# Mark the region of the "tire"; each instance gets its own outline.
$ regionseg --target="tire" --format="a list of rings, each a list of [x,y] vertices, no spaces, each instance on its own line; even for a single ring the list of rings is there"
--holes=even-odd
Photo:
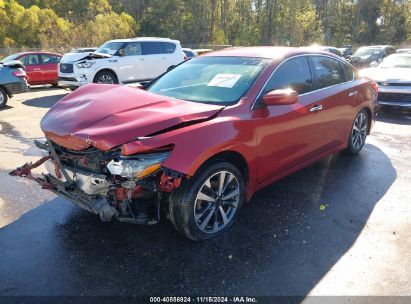
[[[118,80],[116,76],[113,72],[107,71],[101,71],[96,74],[96,75],[93,82],[95,83],[106,84],[118,84]]]
[[[224,161],[214,161],[204,166],[191,178],[183,181],[180,187],[172,192],[169,199],[169,214],[171,222],[178,232],[190,239],[196,241],[200,241],[216,237],[224,232],[232,226],[241,208],[244,198],[244,193],[245,189],[243,176],[239,170],[232,164]],[[219,187],[222,175],[224,176],[223,181]]]
[[[59,87],[58,83],[51,83],[51,86],[54,88],[58,88]]]
[[[362,149],[365,143],[369,127],[370,119],[367,111],[363,108],[356,116],[352,125],[349,136],[348,145],[345,151],[350,154],[358,154]]]
[[[5,107],[7,103],[8,99],[9,98],[7,93],[4,89],[0,87],[0,109]]]

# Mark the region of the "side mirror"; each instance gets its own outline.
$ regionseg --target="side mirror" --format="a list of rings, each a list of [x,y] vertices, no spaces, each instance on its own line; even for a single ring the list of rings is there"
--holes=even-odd
[[[370,63],[371,68],[372,67],[375,67],[379,64],[375,61],[374,61]]]
[[[290,105],[296,103],[298,100],[298,93],[295,91],[291,89],[277,89],[279,90],[274,90],[269,92],[265,95],[263,96],[262,101],[266,106],[283,105]]]
[[[125,55],[125,49],[119,49],[118,54],[120,57],[126,56]]]

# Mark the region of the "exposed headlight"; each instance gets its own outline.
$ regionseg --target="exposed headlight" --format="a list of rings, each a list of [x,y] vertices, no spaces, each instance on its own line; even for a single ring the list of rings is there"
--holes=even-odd
[[[75,65],[79,68],[89,68],[96,62],[81,62],[79,63],[78,63]]]
[[[161,153],[147,154],[143,155],[139,155],[132,159],[123,158],[117,161],[113,160],[107,164],[107,168],[112,175],[117,175],[121,176],[125,178],[142,178],[160,169],[162,162],[169,156],[170,152],[163,152]]]

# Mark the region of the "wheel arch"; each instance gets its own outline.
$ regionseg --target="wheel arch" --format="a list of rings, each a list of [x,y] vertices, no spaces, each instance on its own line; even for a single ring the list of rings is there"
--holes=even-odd
[[[0,84],[0,88],[4,90],[8,96],[9,97],[11,98],[12,96],[11,92],[10,92],[6,86]]]
[[[358,113],[357,114],[363,110],[367,113],[368,118],[367,135],[369,135],[371,131],[371,127],[372,123],[371,124],[372,119],[373,115],[372,117],[372,112],[370,108],[366,106],[362,108],[358,111]]]

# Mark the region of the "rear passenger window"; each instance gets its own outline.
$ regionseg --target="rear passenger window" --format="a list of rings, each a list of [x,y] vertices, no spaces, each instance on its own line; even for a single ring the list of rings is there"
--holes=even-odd
[[[338,84],[345,82],[345,74],[343,68],[338,60],[327,57],[317,56],[312,57],[314,66],[315,72],[318,82],[319,88],[323,88]]]
[[[309,92],[313,90],[313,86],[311,74],[307,58],[305,57],[299,57],[288,60],[284,63],[276,70],[274,74],[269,80],[264,90],[264,94],[277,89],[285,89],[290,88],[301,94]]]
[[[161,43],[157,42],[142,42],[141,45],[142,53],[143,55],[162,54],[163,52]]]
[[[174,53],[175,49],[176,49],[176,45],[173,43],[166,42],[162,42],[161,45],[162,45],[163,53],[167,54],[171,54]]]
[[[56,56],[50,55],[43,55],[45,54],[41,55],[42,59],[42,63],[45,64],[55,64],[59,63],[60,59],[61,58]]]
[[[351,81],[354,79],[354,70],[352,68],[345,64],[342,64],[345,75],[346,82]]]

